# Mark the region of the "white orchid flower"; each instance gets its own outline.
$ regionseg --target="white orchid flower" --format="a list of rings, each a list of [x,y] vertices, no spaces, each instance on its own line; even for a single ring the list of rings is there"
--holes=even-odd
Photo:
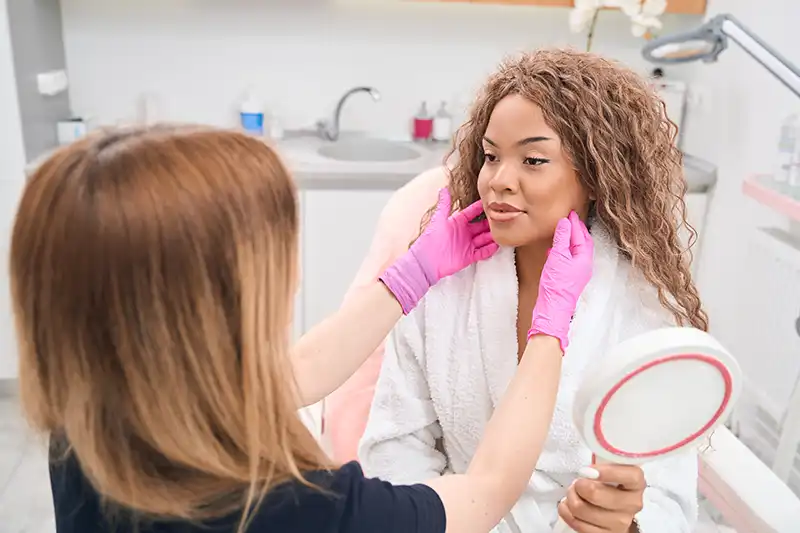
[[[665,12],[667,5],[667,0],[617,0],[619,7],[632,21],[631,32],[636,37],[643,37],[649,30],[656,29],[660,29],[662,24],[658,17]]]
[[[614,7],[619,7],[627,16],[632,17],[639,15],[644,15],[650,17],[657,17],[665,12],[667,5],[667,0],[608,0],[606,5],[615,4]]]
[[[651,30],[657,30],[663,26],[658,17],[665,12],[667,5],[667,0],[575,0],[574,7],[570,13],[569,22],[570,30],[574,33],[581,33],[593,26],[598,10],[604,7],[618,8],[630,18],[632,23],[631,32],[636,37],[643,37]],[[587,52],[590,47],[591,36],[587,43]]]
[[[587,30],[591,23],[596,13],[604,4],[604,0],[575,0],[574,7],[570,13],[569,22],[570,30],[574,33],[581,33]]]
[[[618,8],[629,17],[639,13],[642,6],[642,0],[608,0],[607,4],[611,7],[615,7]]]
[[[598,9],[606,5],[609,0],[574,0],[574,9]]]
[[[650,16],[659,16],[663,14],[666,10],[667,6],[667,0],[645,0],[642,6],[642,12]]]
[[[633,37],[643,37],[650,30],[654,30],[661,29],[662,25],[661,21],[656,16],[636,15],[631,18],[632,23],[631,30]]]

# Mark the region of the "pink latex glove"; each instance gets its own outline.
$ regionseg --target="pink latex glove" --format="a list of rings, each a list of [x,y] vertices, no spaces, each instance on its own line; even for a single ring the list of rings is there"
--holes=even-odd
[[[570,324],[580,296],[592,276],[593,254],[593,241],[585,225],[573,210],[568,217],[559,220],[554,234],[553,245],[548,254],[541,276],[538,297],[532,315],[532,324],[527,338],[537,334],[545,334],[559,339],[563,352],[567,349]]]
[[[444,277],[451,275],[476,262],[491,257],[499,248],[492,238],[487,220],[471,222],[484,211],[480,200],[459,212],[450,215],[452,199],[446,187],[439,191],[438,202],[433,216],[422,234],[404,255],[388,268],[379,278],[395,296],[402,307],[404,314],[408,314],[418,303],[431,287]]]

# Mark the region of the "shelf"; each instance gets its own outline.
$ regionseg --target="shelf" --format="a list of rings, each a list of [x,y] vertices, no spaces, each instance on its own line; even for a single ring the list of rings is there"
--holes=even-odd
[[[795,221],[800,223],[800,200],[786,195],[776,190],[772,185],[771,175],[756,175],[745,179],[742,188],[743,193],[749,197],[777,212],[782,214]]]

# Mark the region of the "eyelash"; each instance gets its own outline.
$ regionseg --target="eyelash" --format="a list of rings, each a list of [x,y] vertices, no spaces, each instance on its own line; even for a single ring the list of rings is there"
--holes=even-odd
[[[529,157],[524,160],[528,165],[535,167],[540,166],[544,164],[549,162],[549,160],[544,158]],[[483,156],[484,162],[495,162],[497,157],[492,154],[484,152]]]

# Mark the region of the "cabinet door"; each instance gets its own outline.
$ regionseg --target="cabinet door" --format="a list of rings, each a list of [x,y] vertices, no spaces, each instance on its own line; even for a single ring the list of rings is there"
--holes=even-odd
[[[303,254],[303,304],[304,330],[307,330],[335,311],[339,306],[370,246],[380,213],[394,191],[340,190],[311,190],[305,192],[304,205]]]

